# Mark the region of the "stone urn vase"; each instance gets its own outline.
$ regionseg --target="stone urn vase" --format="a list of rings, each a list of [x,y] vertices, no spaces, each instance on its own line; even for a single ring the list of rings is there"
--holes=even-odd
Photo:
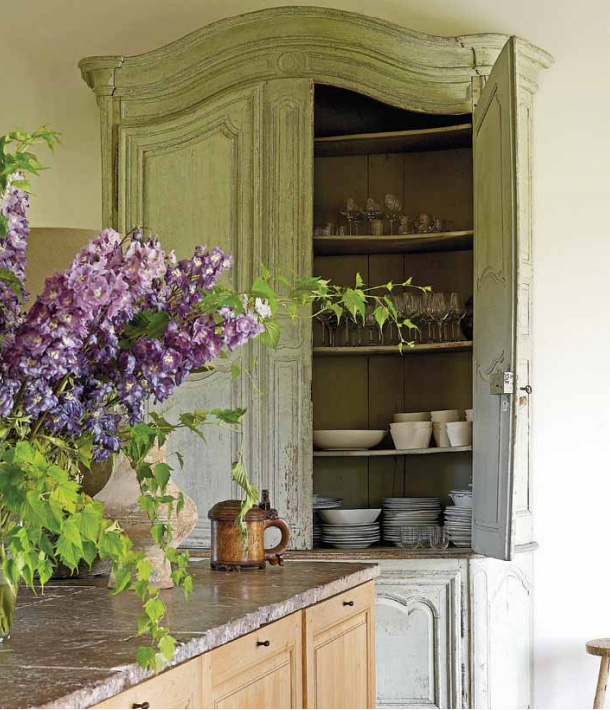
[[[151,536],[151,521],[141,509],[138,500],[141,494],[136,474],[128,460],[122,453],[116,457],[113,473],[105,487],[94,498],[104,503],[106,517],[117,521],[125,533],[132,541],[136,549],[143,551],[153,567],[153,572],[150,579],[151,584],[161,589],[173,588],[174,584],[171,578],[171,564],[165,559],[162,548],[155,544]],[[185,505],[178,516],[174,505],[170,522],[172,530],[172,547],[177,547],[185,540],[195,527],[198,516],[196,503],[185,494]],[[165,447],[153,449],[145,461],[151,464],[165,462],[166,456]],[[168,506],[163,504],[160,508],[159,521],[168,524]],[[171,478],[167,488],[167,495],[177,496],[180,491]],[[112,574],[109,581],[109,588],[115,586]]]

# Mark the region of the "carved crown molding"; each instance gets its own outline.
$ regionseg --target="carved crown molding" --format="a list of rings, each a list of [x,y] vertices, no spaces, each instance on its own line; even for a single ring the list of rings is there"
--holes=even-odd
[[[467,113],[472,107],[472,78],[488,74],[498,54],[508,39],[508,35],[490,34],[444,37],[422,34],[385,21],[354,13],[313,7],[283,7],[246,14],[213,23],[161,48],[133,57],[92,57],[83,59],[79,65],[85,81],[100,96],[121,96],[123,119],[136,122],[181,111],[220,90],[248,82],[291,77],[310,78],[314,81],[342,86],[409,109],[440,113]],[[520,71],[534,82],[538,71],[552,63],[551,55],[520,39]]]

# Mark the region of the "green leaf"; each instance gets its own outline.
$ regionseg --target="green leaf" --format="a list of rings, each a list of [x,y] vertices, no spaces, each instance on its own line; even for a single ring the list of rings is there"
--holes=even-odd
[[[364,294],[361,290],[355,289],[347,288],[344,293],[341,300],[346,310],[355,317],[358,313],[364,320],[366,312],[366,299]]]
[[[247,409],[245,408],[237,408],[235,409],[217,409],[211,410],[211,413],[219,420],[225,423],[232,424],[238,424],[246,413]]]
[[[266,346],[275,349],[278,347],[280,339],[280,326],[275,322],[270,320],[264,321],[264,332],[259,337],[260,341]]]
[[[161,639],[158,644],[159,650],[167,661],[171,661],[174,654],[176,644],[175,640],[172,636],[168,634]]]
[[[267,299],[270,303],[276,301],[276,293],[266,280],[261,277],[257,277],[253,283],[250,291],[252,296]]]
[[[102,512],[95,505],[82,508],[80,520],[80,531],[83,538],[92,542],[96,542],[98,538],[101,526],[101,522]]]
[[[361,288],[365,285],[363,280],[359,272],[357,272],[356,275],[355,280],[355,284],[356,288],[360,289]]]
[[[382,329],[384,324],[387,322],[389,315],[388,309],[384,306],[379,306],[374,309],[374,316],[380,330]]]
[[[146,646],[139,646],[136,651],[136,660],[142,669],[146,670],[150,668],[154,670],[155,666],[155,661],[156,653],[154,648]]]
[[[241,368],[238,362],[233,362],[231,366],[231,377],[232,379],[236,379],[238,378],[241,372]]]
[[[123,568],[119,568],[115,573],[115,585],[112,591],[112,595],[116,595],[124,591],[130,587],[132,580],[132,576],[130,570]]]
[[[193,582],[192,577],[189,575],[184,578],[183,584],[183,592],[186,600],[188,601],[193,590]]]
[[[15,273],[9,269],[4,267],[0,267],[0,280],[10,287],[17,295],[21,303],[24,297],[24,290],[21,281]]]
[[[154,479],[161,490],[164,491],[169,481],[171,473],[171,468],[168,464],[164,463],[158,463],[154,465],[153,470]]]
[[[151,535],[153,539],[157,545],[161,545],[166,532],[166,525],[162,523],[155,523],[151,528]]]
[[[145,603],[144,608],[145,612],[152,621],[156,623],[160,621],[165,614],[165,606],[163,602],[160,598],[151,598]]]

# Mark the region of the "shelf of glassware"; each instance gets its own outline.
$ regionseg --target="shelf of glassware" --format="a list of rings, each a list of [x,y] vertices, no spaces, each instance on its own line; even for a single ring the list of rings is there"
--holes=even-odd
[[[345,346],[317,346],[313,348],[313,352],[314,356],[360,356],[383,355],[413,355],[425,353],[435,353],[459,351],[468,351],[472,350],[472,341],[456,341],[454,342],[437,342],[416,344],[410,347],[404,346],[401,353],[398,345]]]
[[[461,251],[473,249],[473,230],[460,230],[462,231],[440,232],[423,234],[389,235],[376,236],[370,235],[335,236],[313,236],[314,255],[321,256],[404,253],[414,253],[448,251]]]
[[[472,451],[472,446],[462,446],[460,447],[430,447],[422,449],[407,449],[403,450],[393,449],[363,450],[317,450],[313,452],[313,457],[372,457],[395,456],[446,454],[468,452]]]

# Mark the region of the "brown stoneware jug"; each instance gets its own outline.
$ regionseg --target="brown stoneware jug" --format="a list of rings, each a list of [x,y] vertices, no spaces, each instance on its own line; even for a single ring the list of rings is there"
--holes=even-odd
[[[285,521],[279,518],[274,510],[264,510],[257,506],[251,508],[245,516],[247,532],[247,542],[242,541],[241,532],[235,521],[240,508],[240,500],[228,500],[217,503],[208,511],[208,517],[211,521],[211,541],[210,560],[212,569],[222,571],[249,569],[264,569],[267,561],[273,564],[282,564],[282,554],[288,547],[290,540],[290,531]],[[278,545],[270,549],[264,548],[264,531],[270,527],[276,527],[280,529],[282,537]]]

